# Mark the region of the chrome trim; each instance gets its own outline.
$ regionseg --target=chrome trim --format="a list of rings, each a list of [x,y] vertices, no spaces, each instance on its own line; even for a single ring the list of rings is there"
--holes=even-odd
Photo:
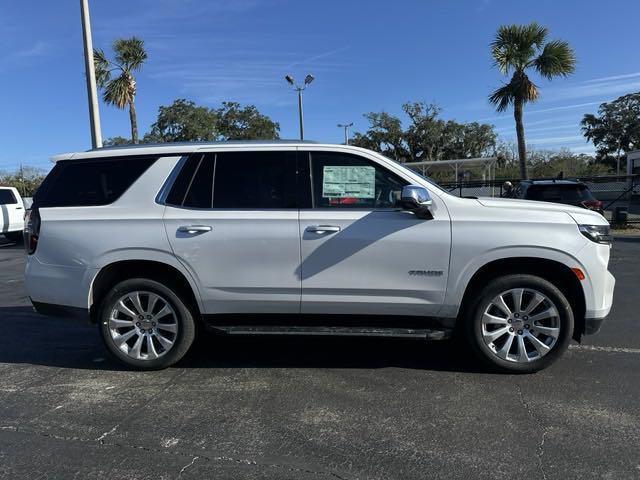
[[[190,155],[191,154],[187,154],[182,156],[173,169],[163,184],[155,198],[155,203],[166,206],[166,200],[169,193],[176,179]]]

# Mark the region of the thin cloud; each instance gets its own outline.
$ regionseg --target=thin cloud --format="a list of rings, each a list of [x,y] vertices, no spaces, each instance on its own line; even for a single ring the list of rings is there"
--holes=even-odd
[[[306,59],[289,64],[285,68],[289,69],[301,65],[309,65],[318,60],[329,57],[341,52],[345,51],[349,49],[349,47],[342,47],[337,49],[326,52],[310,57]]]
[[[43,55],[47,53],[49,49],[48,44],[42,41],[38,41],[32,46],[26,49],[15,52],[13,55],[16,58],[23,58],[38,57]]]
[[[35,60],[44,56],[49,53],[50,47],[46,42],[39,41],[29,47],[21,50],[17,50],[1,58],[0,59],[0,72],[6,72],[18,68],[29,66],[35,63]]]
[[[155,62],[148,67],[146,74],[150,79],[171,84],[172,88],[177,88],[182,95],[210,103],[231,99],[236,101],[252,103],[264,106],[278,106],[289,105],[293,100],[283,78],[296,65],[308,65],[313,73],[320,74],[347,69],[349,65],[335,62],[329,58],[348,48],[344,47],[324,52],[299,60],[290,52],[269,53],[259,48],[252,49],[247,43],[234,50],[222,50],[220,54],[216,52],[204,63],[200,54],[196,56],[198,49],[187,50],[190,54],[177,59],[165,56],[161,62]]]
[[[575,132],[576,127],[576,123],[569,123],[571,124],[566,124],[551,126],[532,128],[527,128],[525,125],[525,133],[527,134],[550,131],[574,130]],[[515,134],[515,127],[511,126],[497,129],[496,128],[496,132],[503,134]]]
[[[526,141],[528,144],[537,145],[555,144],[573,142],[580,140],[586,141],[583,136],[579,135],[572,135],[570,136],[542,137],[538,138],[527,138]]]
[[[587,80],[583,83],[594,83],[614,81],[632,78],[640,77],[640,72],[636,72],[634,73],[624,74],[620,75],[603,77]]]

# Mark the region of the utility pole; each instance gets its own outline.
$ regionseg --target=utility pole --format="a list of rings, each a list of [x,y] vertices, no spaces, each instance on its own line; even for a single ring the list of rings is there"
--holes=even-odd
[[[312,83],[315,78],[312,74],[307,74],[304,80],[303,86],[296,84],[294,78],[290,75],[286,75],[285,79],[289,84],[293,86],[295,91],[297,92],[298,98],[299,127],[300,136],[300,140],[304,140],[304,133],[303,108],[302,93],[308,85]]]
[[[96,83],[91,30],[89,13],[88,0],[80,0],[82,23],[84,52],[85,56],[85,73],[87,85],[87,90],[91,132],[92,148],[102,148],[102,141]]]
[[[26,194],[24,179],[24,174],[23,165],[21,161],[20,166],[20,180],[22,188],[22,195],[23,197],[27,195]]]
[[[338,124],[337,126],[344,129],[344,143],[345,145],[349,145],[349,128],[353,126],[353,122],[352,122],[348,124]]]

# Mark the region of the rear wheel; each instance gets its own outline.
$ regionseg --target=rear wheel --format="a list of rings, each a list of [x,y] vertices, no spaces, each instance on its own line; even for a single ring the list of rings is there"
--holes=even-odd
[[[192,313],[182,300],[169,288],[155,281],[141,278],[123,281],[112,288],[102,302],[99,319],[99,328],[107,348],[116,358],[130,366],[141,369],[159,369],[168,367],[179,361],[188,351],[195,338],[195,325]]]
[[[568,347],[572,335],[574,321],[572,309],[566,298],[559,289],[549,282],[539,277],[521,274],[504,276],[491,281],[483,290],[467,311],[466,326],[466,337],[473,350],[481,360],[490,366],[504,371],[515,372],[534,372],[547,367],[560,357]]]

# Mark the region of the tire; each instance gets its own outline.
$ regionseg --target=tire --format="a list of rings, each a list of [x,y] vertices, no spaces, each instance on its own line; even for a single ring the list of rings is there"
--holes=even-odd
[[[492,369],[512,373],[531,373],[546,368],[557,360],[567,349],[573,333],[574,321],[572,309],[568,301],[561,291],[550,282],[534,275],[516,274],[500,277],[489,282],[466,310],[464,327],[466,339],[476,357]],[[515,306],[519,298],[520,307]],[[511,311],[509,316],[505,310]]]
[[[7,240],[11,242],[19,243],[22,241],[23,235],[22,231],[18,231],[20,232],[5,232],[4,235]]]
[[[183,358],[190,348],[196,336],[196,327],[192,312],[175,292],[166,286],[153,280],[142,278],[136,278],[120,282],[109,291],[101,303],[98,319],[98,326],[105,345],[113,356],[130,367],[142,370],[155,370],[169,367]]]

